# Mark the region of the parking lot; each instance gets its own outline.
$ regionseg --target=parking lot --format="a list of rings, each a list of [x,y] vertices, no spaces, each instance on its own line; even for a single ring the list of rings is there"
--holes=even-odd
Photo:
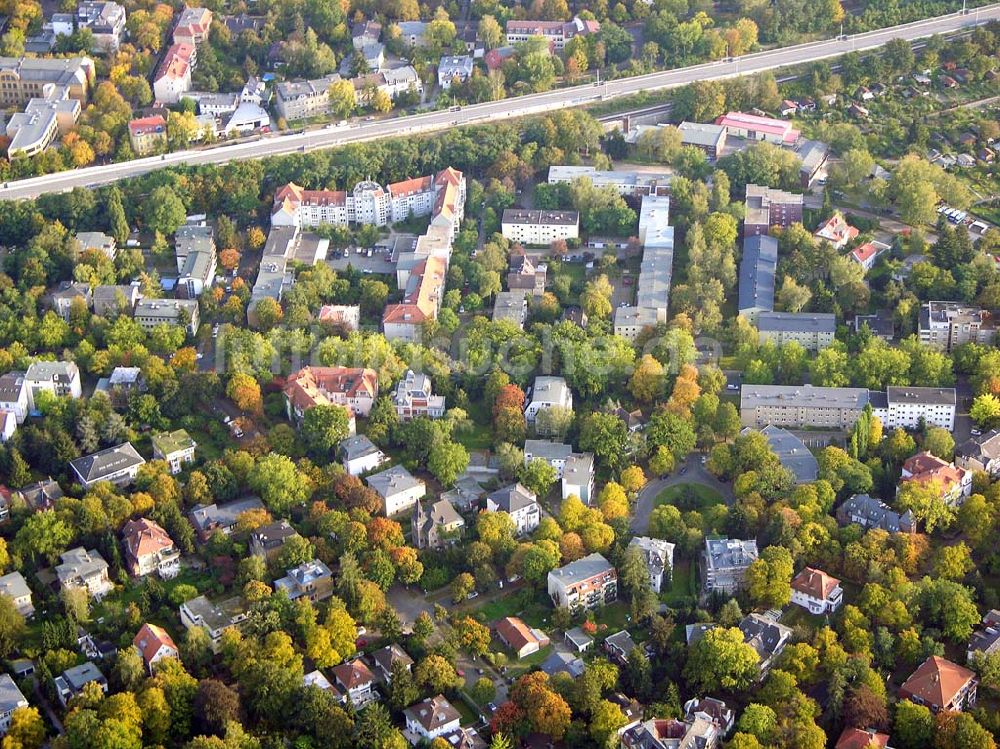
[[[348,265],[365,273],[390,275],[395,273],[395,265],[381,247],[373,250],[353,248],[348,248],[346,257],[345,250],[331,249],[327,256],[327,264],[335,270],[346,270]],[[371,251],[371,258],[367,255]]]

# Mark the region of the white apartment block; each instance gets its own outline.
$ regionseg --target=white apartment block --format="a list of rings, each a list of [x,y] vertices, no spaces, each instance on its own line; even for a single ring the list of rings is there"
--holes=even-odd
[[[37,410],[36,399],[41,392],[47,392],[58,397],[68,397],[76,399],[82,397],[82,387],[79,369],[74,362],[49,361],[38,361],[29,366],[24,378],[28,396],[29,410]]]
[[[528,423],[533,423],[540,410],[557,406],[572,409],[573,405],[573,397],[572,392],[564,378],[556,376],[537,376],[534,382],[529,401],[525,410],[525,416]]]
[[[952,388],[930,388],[906,386],[890,386],[885,393],[871,392],[870,396],[873,412],[888,429],[902,428],[911,430],[917,429],[922,421],[927,425],[939,427],[950,431],[954,431],[957,400],[956,390]]]
[[[575,211],[555,211],[509,208],[504,210],[501,223],[502,235],[510,241],[529,246],[547,246],[558,240],[578,239],[579,235],[579,213]]]

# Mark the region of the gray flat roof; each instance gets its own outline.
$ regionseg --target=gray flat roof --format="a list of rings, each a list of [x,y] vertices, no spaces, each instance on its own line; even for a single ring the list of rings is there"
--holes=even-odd
[[[855,409],[862,410],[869,401],[869,391],[864,388],[856,388],[818,387],[810,385],[756,385],[744,385],[741,389],[741,409],[772,406]]]
[[[507,224],[536,225],[577,225],[579,221],[579,213],[575,211],[530,210],[513,208],[506,208],[502,217],[502,223]]]
[[[888,404],[899,403],[909,403],[929,405],[948,405],[955,406],[957,402],[955,388],[947,388],[917,387],[909,386],[888,386],[886,392]]]
[[[836,316],[831,313],[798,313],[772,312],[761,312],[757,321],[757,327],[759,331],[787,332],[796,333],[836,333]]]

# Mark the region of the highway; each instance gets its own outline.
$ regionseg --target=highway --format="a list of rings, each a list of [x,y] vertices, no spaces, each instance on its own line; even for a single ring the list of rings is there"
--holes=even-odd
[[[911,41],[937,34],[946,34],[1000,19],[1000,2],[979,8],[870,32],[754,53],[740,57],[677,69],[456,108],[388,119],[359,121],[348,125],[282,135],[275,134],[250,141],[197,150],[188,150],[112,164],[94,166],[5,183],[0,188],[0,199],[6,200],[36,197],[41,194],[68,191],[77,187],[94,187],[172,166],[214,164],[322,149],[346,144],[448,129],[453,127],[495,121],[589,104],[650,90],[662,90],[680,86],[699,80],[719,80],[837,57],[848,52],[874,49],[895,38]]]

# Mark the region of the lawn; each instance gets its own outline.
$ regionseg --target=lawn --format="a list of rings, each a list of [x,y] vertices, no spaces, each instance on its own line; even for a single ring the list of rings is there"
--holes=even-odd
[[[468,450],[485,450],[492,447],[494,441],[491,428],[487,425],[483,425],[475,422],[470,430],[464,430],[455,434],[455,440],[462,445]]]
[[[507,675],[516,678],[522,674],[528,672],[535,666],[539,666],[550,656],[553,651],[553,647],[551,644],[538,651],[520,659],[511,658],[507,664]]]
[[[691,483],[683,483],[669,486],[657,495],[654,505],[671,504],[684,511],[700,511],[712,505],[724,503],[724,498],[712,488],[703,484]]]
[[[667,605],[673,607],[683,604],[689,603],[691,598],[697,598],[699,593],[699,584],[696,566],[690,560],[675,558],[675,565],[671,572],[671,584],[669,590],[665,592],[662,598]]]
[[[494,622],[506,617],[517,616],[521,618],[530,626],[541,628],[546,624],[552,612],[551,605],[540,596],[533,596],[530,590],[523,590],[513,595],[500,597],[483,604],[479,609],[486,622]]]
[[[618,601],[609,605],[599,608],[595,610],[595,621],[598,626],[598,637],[602,638],[619,631],[625,628],[629,614],[629,608],[623,601]]]

